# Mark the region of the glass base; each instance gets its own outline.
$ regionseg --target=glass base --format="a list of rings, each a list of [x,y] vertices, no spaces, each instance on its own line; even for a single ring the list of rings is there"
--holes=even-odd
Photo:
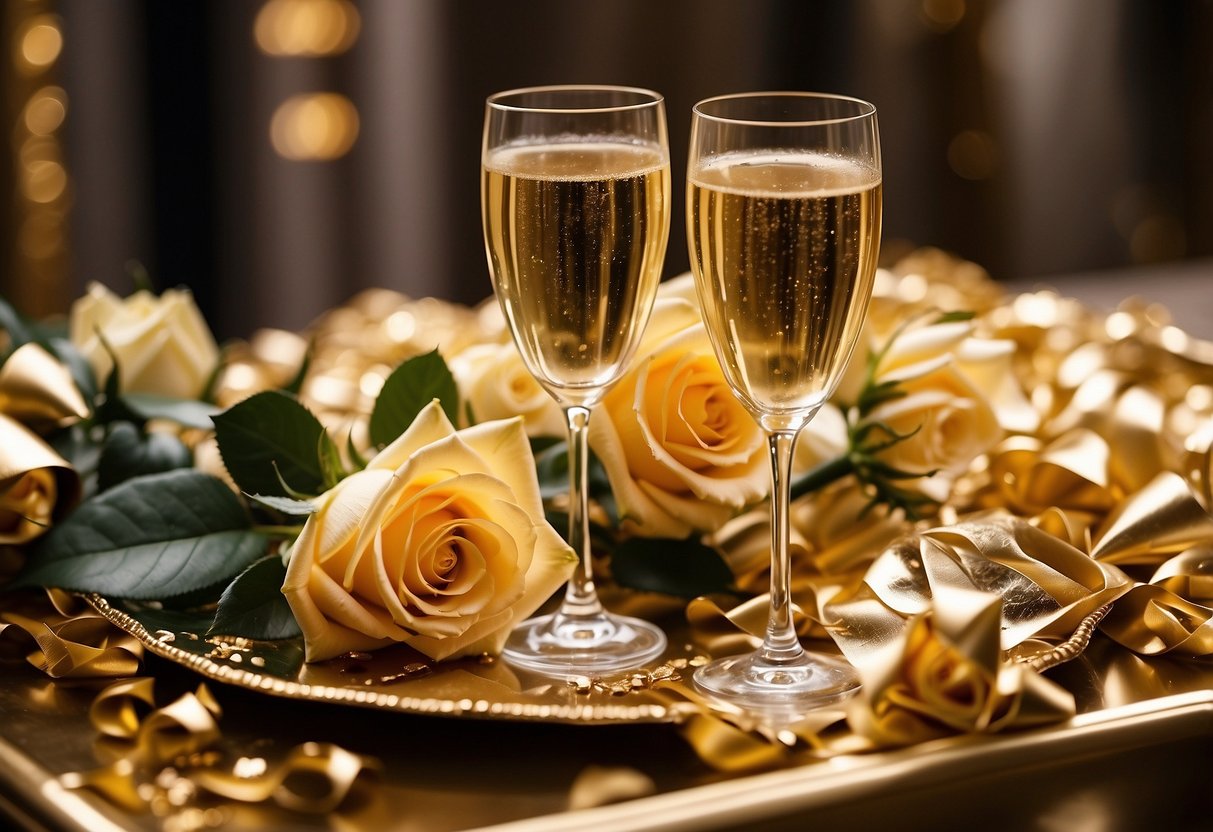
[[[525,621],[512,632],[503,650],[503,658],[514,665],[547,675],[560,676],[593,675],[633,669],[660,657],[665,651],[667,640],[661,629],[645,621],[629,617],[602,614],[581,618],[556,613]]]
[[[858,693],[861,683],[857,672],[848,662],[828,656],[805,652],[791,661],[777,663],[762,659],[759,652],[717,659],[698,669],[692,677],[697,688],[711,696],[752,711],[801,712],[837,703]]]

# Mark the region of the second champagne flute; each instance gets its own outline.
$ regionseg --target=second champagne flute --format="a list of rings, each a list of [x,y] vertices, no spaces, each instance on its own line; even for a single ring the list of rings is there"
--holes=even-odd
[[[800,710],[840,700],[859,690],[859,677],[847,663],[803,651],[791,618],[788,510],[791,460],[797,436],[833,392],[857,340],[870,297],[880,237],[882,177],[875,107],[855,98],[811,93],[753,93],[702,100],[693,110],[688,181],[687,216],[690,254],[708,333],[732,390],[768,434],[772,475],[771,505],[772,549],[770,614],[764,644],[753,654],[716,660],[695,672],[695,684],[712,694],[752,709]]]
[[[649,317],[659,281],[669,230],[670,168],[663,98],[655,92],[625,87],[562,86],[521,89],[492,95],[487,102],[482,159],[482,217],[488,260],[498,301],[528,370],[563,409],[568,423],[569,497],[569,541],[581,560],[558,612],[523,623],[511,636],[502,653],[513,664],[548,674],[592,674],[632,668],[662,655],[667,640],[652,623],[607,613],[599,602],[592,577],[587,501],[588,423],[591,409],[626,369]]]

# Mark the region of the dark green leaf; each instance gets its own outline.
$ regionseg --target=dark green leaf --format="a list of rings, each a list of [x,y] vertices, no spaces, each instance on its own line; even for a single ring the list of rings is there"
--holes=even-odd
[[[173,643],[174,648],[200,656],[214,656],[215,645],[202,637],[213,623],[213,614],[204,616],[196,612],[183,612],[143,606],[129,602],[111,601],[112,605],[121,609],[141,624],[151,634],[161,629],[177,635]],[[256,644],[249,655],[261,659],[260,672],[281,678],[295,678],[304,662],[304,646],[301,638]]]
[[[352,436],[352,428],[347,437],[347,454],[356,472],[366,468],[368,461],[359,451],[355,445]]]
[[[317,508],[315,504],[309,501],[298,500],[287,497],[268,495],[253,494],[247,495],[249,499],[259,504],[291,516],[306,516],[315,512]]]
[[[0,328],[8,333],[11,348],[13,349],[35,339],[30,326],[11,304],[0,297]]]
[[[188,447],[175,436],[162,433],[143,433],[134,425],[128,422],[118,422],[111,427],[102,448],[98,466],[98,488],[104,491],[136,476],[158,473],[180,468],[190,468],[193,464],[193,456]]]
[[[151,294],[156,294],[156,289],[154,283],[147,269],[143,263],[137,259],[131,258],[125,264],[125,270],[132,281],[133,287],[132,293],[143,291],[147,292]]]
[[[973,320],[975,317],[975,312],[962,310],[941,313],[932,323],[938,324]]]
[[[424,407],[435,399],[440,400],[442,408],[453,424],[457,421],[459,412],[459,397],[455,380],[441,355],[436,350],[404,361],[386,380],[373,408],[369,425],[370,441],[379,447],[389,444],[405,431]]]
[[[324,490],[324,472],[317,450],[325,428],[304,406],[288,395],[277,391],[268,391],[254,395],[213,417],[218,445],[226,469],[244,493],[281,496],[293,496],[283,484],[296,493],[317,494]]]
[[[276,640],[299,636],[301,631],[281,589],[287,571],[281,557],[272,555],[252,564],[231,583],[222,595],[214,623],[209,633],[243,637],[261,640]]]
[[[688,598],[706,594],[730,591],[735,577],[717,550],[692,539],[681,540],[633,538],[619,545],[612,554],[611,565],[612,573],[617,584],[631,589],[656,592]]]
[[[325,491],[330,489],[347,475],[338,450],[335,444],[326,432],[322,432],[318,439],[317,448],[317,454],[320,461]]]
[[[298,369],[294,376],[282,389],[283,391],[294,395],[299,395],[311,364],[314,344],[314,341],[309,341],[302,360]]]
[[[543,447],[541,451],[535,452],[536,470],[542,498],[546,500],[568,493],[570,485],[568,464],[567,441],[557,440],[547,443],[540,440],[532,440],[532,448]],[[590,496],[599,501],[613,497],[607,475],[604,467],[592,451],[589,456],[587,478]]]
[[[267,538],[251,529],[249,518],[240,499],[221,481],[191,468],[131,479],[81,505],[42,539],[12,586],[43,586],[98,592],[109,597],[145,600],[166,598],[199,590],[235,575],[266,552]]]
[[[222,409],[204,402],[146,393],[125,393],[121,398],[130,410],[145,420],[161,419],[173,422],[184,427],[209,430],[213,427],[212,417],[220,413]]]
[[[49,337],[46,343],[48,350],[60,360],[68,369],[78,389],[91,408],[98,392],[96,376],[89,362],[69,340],[59,337]]]
[[[97,491],[97,475],[102,447],[101,428],[78,423],[55,433],[49,438],[49,442],[56,452],[70,463],[80,477],[82,488],[81,498],[86,501]]]

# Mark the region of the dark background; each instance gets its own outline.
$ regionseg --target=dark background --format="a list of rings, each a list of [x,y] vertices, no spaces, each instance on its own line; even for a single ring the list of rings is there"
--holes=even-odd
[[[6,4],[5,40],[15,51],[32,15],[60,27],[63,46],[53,63],[32,74],[5,61],[4,112],[15,123],[38,84],[59,84],[67,97],[66,119],[53,136],[68,182],[55,205],[58,234],[40,247],[29,244],[22,218],[47,204],[27,205],[28,156],[17,129],[10,136],[3,182],[12,195],[2,223],[5,264],[0,291],[34,314],[62,311],[89,279],[129,290],[129,260],[139,260],[159,286],[189,285],[221,338],[248,334],[260,324],[296,328],[368,285],[475,303],[491,292],[480,238],[478,160],[484,96],[501,89],[545,83],[617,83],[655,88],[666,95],[676,186],[667,275],[687,269],[681,186],[691,105],[709,94],[761,89],[806,89],[845,93],[872,100],[878,108],[885,157],[885,246],[931,244],[980,262],[998,278],[1020,279],[1213,255],[1213,6],[1211,0],[643,0],[497,0],[27,0]],[[269,138],[274,113],[291,95],[339,92],[357,109],[358,133],[348,151],[328,161],[284,159]],[[333,5],[359,21],[353,42],[321,55],[271,54],[255,35],[258,18],[273,4],[280,14],[310,5],[314,20],[332,19]]]

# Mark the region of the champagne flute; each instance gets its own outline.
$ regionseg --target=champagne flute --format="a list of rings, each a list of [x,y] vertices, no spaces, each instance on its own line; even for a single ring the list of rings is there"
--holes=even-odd
[[[569,541],[581,560],[557,613],[525,621],[508,639],[502,655],[516,665],[552,675],[578,675],[616,671],[638,666],[663,654],[666,636],[650,622],[606,613],[598,599],[592,575],[587,499],[588,422],[591,408],[625,371],[647,322],[657,289],[669,231],[670,167],[663,97],[649,90],[607,86],[558,86],[521,89],[496,94],[488,98],[482,154],[482,217],[488,261],[498,301],[528,370],[563,409],[568,423],[569,497]]]
[[[880,238],[882,179],[875,107],[865,102],[833,95],[776,92],[722,96],[701,101],[693,109],[687,192],[688,241],[697,290],[711,342],[733,392],[767,433],[772,471],[771,509],[772,553],[770,612],[764,640],[755,653],[719,659],[700,668],[693,677],[698,688],[748,709],[785,711],[816,707],[838,701],[858,691],[859,677],[848,663],[802,649],[791,618],[788,528],[790,469],[796,437],[834,390],[854,348],[870,298]]]

